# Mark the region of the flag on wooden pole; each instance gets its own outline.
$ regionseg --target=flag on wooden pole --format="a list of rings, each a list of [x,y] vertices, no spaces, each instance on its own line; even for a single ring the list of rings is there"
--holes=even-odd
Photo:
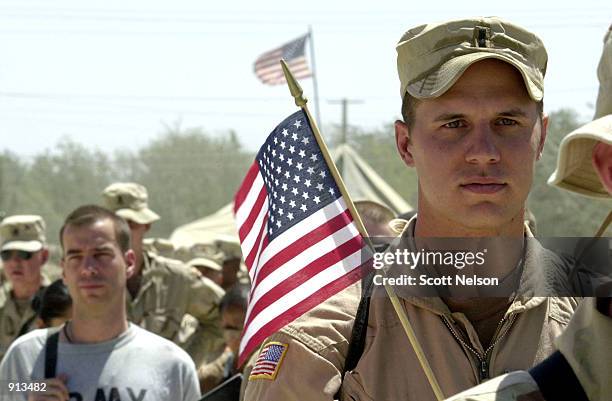
[[[357,228],[343,196],[326,163],[321,150],[313,134],[310,122],[304,111],[300,110],[287,118],[273,130],[262,147],[235,197],[235,213],[242,250],[252,283],[252,287],[240,350],[239,364],[270,335],[312,308],[360,279],[371,256],[364,239]]]

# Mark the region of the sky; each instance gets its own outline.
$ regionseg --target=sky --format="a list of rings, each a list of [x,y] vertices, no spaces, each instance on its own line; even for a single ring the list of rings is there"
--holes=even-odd
[[[567,107],[576,109],[584,120],[591,118],[598,87],[596,69],[601,53],[603,36],[612,21],[612,3],[593,0],[574,2],[544,1],[481,2],[431,1],[246,1],[136,0],[126,1],[26,0],[0,1],[0,151],[7,150],[27,158],[54,147],[66,137],[102,151],[137,150],[161,135],[169,127],[200,128],[220,137],[232,129],[249,149],[255,150],[277,123],[296,109],[286,86],[265,86],[253,74],[253,63],[260,54],[304,34],[311,26],[323,132],[341,120],[340,98],[358,101],[348,107],[349,125],[377,129],[399,117],[399,83],[396,72],[395,44],[405,31],[422,23],[474,16],[497,15],[533,31],[544,40],[549,56],[545,95],[545,111]],[[311,78],[301,82],[313,111],[314,90]]]

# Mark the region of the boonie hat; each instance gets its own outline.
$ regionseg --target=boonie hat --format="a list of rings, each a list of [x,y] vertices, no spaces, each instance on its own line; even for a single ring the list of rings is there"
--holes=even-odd
[[[592,154],[594,146],[600,141],[612,146],[612,115],[608,115],[583,125],[566,136],[560,144],[556,169],[548,180],[548,184],[593,198],[612,199],[612,197],[604,187],[592,163]]]
[[[104,201],[106,207],[113,211],[119,216],[125,219],[141,224],[150,224],[160,219],[159,215],[148,208],[148,194],[145,187],[136,183],[114,183],[105,188],[103,192]]]
[[[0,251],[11,250],[19,250],[29,252],[36,252],[42,249],[46,243],[45,232],[45,223],[41,216],[35,215],[15,215],[5,218],[0,224]]]
[[[541,40],[534,34],[518,26],[494,17],[479,17],[422,25],[407,31],[400,40],[396,48],[398,72],[401,85],[400,94],[403,99],[406,92],[418,99],[435,98],[445,93],[474,62],[490,58],[501,60],[514,66],[521,74],[530,97],[537,102],[543,98],[544,84],[543,82],[547,63],[547,53]]]

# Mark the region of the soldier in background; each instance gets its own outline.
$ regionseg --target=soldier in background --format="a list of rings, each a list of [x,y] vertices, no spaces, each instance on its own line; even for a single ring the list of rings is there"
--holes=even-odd
[[[192,267],[198,270],[202,275],[204,277],[208,278],[216,284],[222,287],[223,281],[223,271],[221,265],[216,261],[211,258],[203,256],[201,256],[190,260],[187,264],[187,266]]]
[[[36,312],[35,324],[37,328],[44,328],[57,327],[62,325],[72,317],[72,299],[68,290],[67,286],[63,283],[63,279],[57,279],[47,287],[42,289],[37,293],[32,302],[32,307]]]
[[[224,293],[223,289],[177,260],[165,258],[143,249],[143,239],[153,223],[160,217],[147,206],[148,196],[145,186],[134,183],[115,183],[103,190],[104,204],[128,222],[131,232],[131,247],[135,254],[135,274],[127,281],[127,299],[128,319],[146,329],[173,341],[178,344],[183,343],[179,337],[183,318],[187,314],[196,319],[199,327],[194,335],[198,340],[193,343],[195,348],[182,344],[198,366],[205,361],[214,358],[222,351],[223,343],[218,305]]]
[[[16,215],[5,218],[0,225],[0,236],[1,240],[0,253],[4,268],[6,280],[0,289],[0,360],[13,340],[20,335],[35,328],[31,323],[36,313],[31,307],[32,299],[39,289],[49,285],[49,281],[41,272],[42,267],[48,261],[49,253],[46,245],[45,230],[45,223],[41,216],[34,215]]]
[[[242,254],[239,242],[222,239],[219,239],[214,242],[217,247],[223,254],[224,258],[222,266],[223,270],[223,288],[227,290],[237,282],[245,284],[249,284],[249,280],[245,265],[242,261]]]
[[[231,377],[240,371],[237,366],[238,354],[240,344],[240,340],[247,311],[248,301],[250,286],[238,283],[233,286],[229,289],[221,300],[220,309],[222,317],[222,325],[226,346],[224,352],[216,359],[212,362],[202,366],[198,369],[198,373],[201,389],[203,393],[207,392]]]

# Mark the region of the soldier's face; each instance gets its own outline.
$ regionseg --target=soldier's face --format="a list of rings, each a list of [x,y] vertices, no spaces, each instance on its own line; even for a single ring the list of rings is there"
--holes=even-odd
[[[80,306],[91,307],[109,307],[121,302],[125,290],[126,280],[133,273],[134,253],[130,250],[125,253],[121,251],[116,240],[114,227],[111,219],[102,219],[89,225],[79,226],[66,226],[63,235],[63,241],[64,255],[61,262],[63,270],[63,278],[73,299],[74,308],[77,312]]]
[[[439,97],[421,101],[416,108],[414,124],[410,131],[404,122],[396,122],[396,141],[400,154],[407,165],[415,167],[419,178],[419,217],[426,216],[429,223],[443,227],[461,227],[463,232],[480,232],[484,235],[499,233],[499,228],[513,222],[516,227],[522,227],[524,204],[532,184],[535,161],[539,158],[545,139],[547,119],[541,120],[535,102],[528,97],[521,74],[509,64],[495,60],[484,60],[471,66],[446,93]]]
[[[144,238],[145,234],[150,230],[151,224],[142,224],[134,222],[135,221],[127,220],[128,224],[130,228],[131,236],[131,248],[138,252],[142,252],[142,245]]]
[[[44,248],[36,252],[30,252],[10,250],[3,251],[3,264],[6,276],[13,286],[20,286],[40,283],[41,277],[41,269],[48,259],[48,250]]]
[[[237,306],[229,306],[222,312],[222,327],[226,344],[236,354],[238,353],[241,335],[246,315],[246,311],[244,309]]]

